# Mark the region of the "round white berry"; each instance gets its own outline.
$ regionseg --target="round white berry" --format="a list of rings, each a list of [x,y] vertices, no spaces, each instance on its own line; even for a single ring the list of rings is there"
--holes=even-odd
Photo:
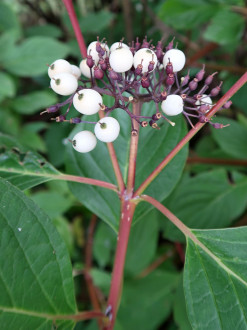
[[[79,67],[75,65],[71,65],[71,71],[72,75],[73,75],[78,79],[79,79],[81,75],[81,71]]]
[[[63,59],[58,59],[51,64],[48,69],[48,74],[50,78],[53,78],[56,74],[63,73],[71,73],[71,66],[69,62]]]
[[[72,74],[68,73],[60,73],[56,75],[51,79],[50,84],[51,87],[57,94],[66,96],[72,94],[76,91],[78,86],[78,82],[76,78]]]
[[[120,130],[120,126],[118,122],[115,118],[111,117],[105,117],[101,119],[100,120],[95,126],[95,127],[94,131],[96,136],[100,141],[107,142],[112,142],[118,137]]]
[[[99,60],[99,54],[96,49],[96,47],[97,41],[93,41],[95,42],[91,42],[87,49],[87,54],[92,56],[93,59],[96,65],[98,64]],[[103,56],[104,59],[109,53],[109,48],[106,43],[101,43],[101,47],[105,50],[105,52]]]
[[[128,71],[132,67],[133,63],[133,55],[129,48],[118,48],[110,54],[109,59],[110,64],[112,68],[115,72],[122,73]]]
[[[82,131],[76,134],[72,140],[72,145],[75,150],[79,152],[84,153],[89,152],[95,148],[97,143],[97,140],[94,134],[90,131],[84,130],[86,131]]]
[[[186,58],[185,59],[185,55],[181,50],[175,49],[169,49],[165,54],[163,58],[163,64],[165,68],[169,62],[169,58],[172,64],[173,68],[173,72],[177,72],[182,70],[185,64]]]
[[[75,94],[73,98],[73,104],[76,110],[81,113],[87,115],[91,115],[97,113],[100,109],[100,104],[102,104],[103,103],[101,95],[96,91],[92,89],[82,89]]]
[[[87,62],[86,64],[87,59],[83,59],[80,63],[80,69],[83,75],[88,78],[90,79],[91,78],[90,69],[87,64]],[[92,76],[94,76],[94,70],[92,67]]]
[[[125,48],[129,49],[129,46],[124,43],[120,42],[116,42],[112,44],[110,48],[110,52],[112,52],[116,50],[118,48]]]
[[[151,61],[155,62],[154,63],[154,67],[152,71],[156,68],[157,62],[157,57],[155,53],[151,50],[148,48],[142,48],[135,53],[134,58],[134,66],[136,69],[138,65],[141,64],[142,64],[143,68],[142,69],[142,73],[144,73],[148,72],[148,67]]]
[[[170,116],[172,116],[180,114],[183,110],[183,99],[178,95],[170,95],[168,96],[167,96],[166,100],[162,101],[161,106],[162,111],[167,115]]]
[[[209,107],[209,110],[205,111],[207,112],[212,108],[213,104],[212,100],[208,95],[204,94],[203,94],[201,98],[197,100],[195,104],[198,105],[198,109],[201,105],[209,105],[210,109]]]

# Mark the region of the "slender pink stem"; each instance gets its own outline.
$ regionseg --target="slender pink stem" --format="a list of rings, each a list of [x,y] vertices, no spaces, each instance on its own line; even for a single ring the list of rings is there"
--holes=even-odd
[[[120,192],[123,193],[125,189],[125,186],[122,174],[116,154],[113,143],[107,143],[107,146],[108,150],[111,160],[113,168],[117,182],[118,186]],[[99,114],[100,118],[103,118],[103,112],[100,111]]]
[[[112,330],[114,327],[118,306],[120,302],[122,287],[124,268],[125,261],[128,243],[132,220],[134,212],[136,205],[128,199],[122,198],[120,226],[118,237],[117,246],[113,268],[111,286],[108,301],[107,307],[108,315],[111,321],[109,326],[104,329]]]
[[[69,16],[73,29],[75,33],[76,38],[83,58],[87,56],[87,50],[83,36],[81,32],[78,20],[76,16],[75,11],[73,5],[73,1],[71,0],[63,0],[63,2],[65,6]]]
[[[135,121],[134,120],[133,124],[135,131],[136,129],[136,133],[134,136],[132,133],[131,138],[130,146],[129,159],[128,177],[127,184],[127,195],[132,196],[134,189],[135,184],[136,166],[136,162],[138,146],[139,132],[139,124]],[[133,114],[138,116],[139,115],[140,115],[142,103],[139,101],[133,103]]]
[[[206,123],[202,123],[198,122],[188,133],[177,145],[164,159],[154,170],[139,187],[136,191],[134,195],[134,197],[139,196],[149,185],[157,176],[164,168],[177,154],[184,146],[205,124]],[[228,91],[215,105],[212,109],[208,112],[207,117],[209,119],[224,105],[226,101],[232,97],[246,82],[247,80],[247,71]]]
[[[54,179],[59,180],[69,181],[82,183],[86,184],[99,186],[104,188],[112,190],[118,193],[118,190],[116,185],[103,181],[95,179],[82,177],[71,175],[67,175],[63,174],[61,175],[56,175],[55,174]]]

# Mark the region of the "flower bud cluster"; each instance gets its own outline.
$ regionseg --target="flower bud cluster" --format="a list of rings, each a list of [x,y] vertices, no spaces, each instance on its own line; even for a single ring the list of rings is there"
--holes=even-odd
[[[68,121],[75,124],[84,122],[95,125],[94,132],[86,131],[80,132],[73,138],[72,145],[79,152],[89,152],[95,147],[97,142],[96,138],[104,142],[112,142],[119,136],[120,126],[117,120],[110,116],[115,108],[120,108],[129,115],[132,126],[132,132],[134,136],[134,121],[142,127],[150,126],[155,129],[159,129],[158,121],[165,120],[173,126],[176,124],[167,117],[178,115],[182,113],[193,128],[191,118],[195,117],[200,122],[209,122],[216,128],[223,128],[216,123],[212,123],[207,117],[207,113],[213,106],[212,98],[220,93],[222,82],[216,87],[210,88],[216,73],[210,75],[205,78],[205,66],[194,77],[190,77],[189,71],[183,78],[178,78],[178,72],[184,69],[186,58],[183,52],[175,47],[172,40],[163,51],[161,40],[155,47],[146,37],[142,42],[137,39],[128,45],[120,41],[115,43],[109,48],[105,40],[100,41],[98,37],[96,41],[92,42],[87,48],[87,57],[81,61],[79,68],[62,59],[57,60],[49,66],[48,74],[51,79],[50,86],[55,92],[61,95],[71,95],[66,101],[48,108],[43,112],[53,113],[57,111],[64,105],[69,105],[66,113],[55,118],[57,122]],[[131,102],[154,102],[156,111],[145,116],[141,114],[137,115],[131,111]],[[93,115],[101,110],[105,116],[97,122],[84,121],[79,117],[66,119],[72,104],[81,115]],[[103,103],[102,95],[111,95],[114,99],[114,105],[110,107]],[[222,108],[229,108],[232,102],[228,101]]]

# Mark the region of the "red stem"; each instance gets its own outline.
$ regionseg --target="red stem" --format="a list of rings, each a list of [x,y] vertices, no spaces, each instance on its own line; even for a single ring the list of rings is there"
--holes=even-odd
[[[151,183],[164,168],[177,154],[184,146],[187,142],[191,140],[194,135],[206,124],[198,122],[177,145],[164,159],[146,179],[139,187],[135,192],[134,197],[139,196]],[[209,119],[224,105],[226,101],[232,97],[247,81],[247,71],[228,91],[212,108],[208,113],[206,117]]]
[[[71,0],[63,0],[63,2],[65,6],[69,16],[73,29],[75,33],[76,38],[83,58],[87,56],[87,50],[83,36],[81,32],[78,20],[76,16],[75,11],[73,5],[73,1]]]
[[[107,314],[111,321],[109,326],[104,329],[112,330],[114,327],[118,306],[120,302],[122,287],[125,259],[127,250],[128,242],[131,226],[133,216],[136,205],[132,202],[123,198],[121,208],[121,215],[117,246],[114,264],[113,268],[111,286],[108,300],[107,309],[108,313]]]

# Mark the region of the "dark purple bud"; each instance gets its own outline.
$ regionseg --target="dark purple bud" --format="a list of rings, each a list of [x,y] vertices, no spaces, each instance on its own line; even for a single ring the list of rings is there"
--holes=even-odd
[[[150,61],[148,67],[148,71],[150,72],[154,70],[154,66],[155,62],[154,61]]]
[[[141,48],[149,48],[151,41],[151,39],[149,43],[147,40],[147,36],[146,35],[142,43]]]
[[[102,79],[104,75],[104,73],[102,69],[101,69],[97,66],[95,66],[94,69],[94,77],[97,79]]]
[[[141,124],[142,127],[147,127],[148,124],[147,121],[142,121]]]
[[[64,122],[66,119],[66,117],[62,115],[59,116],[55,118],[56,122]]]
[[[58,111],[59,107],[58,105],[52,105],[54,106],[49,106],[51,107],[47,108],[45,112],[49,113],[53,113],[57,111]]]
[[[152,128],[159,129],[160,129],[155,121],[151,120],[150,119],[149,124]]]
[[[90,69],[91,68],[94,66],[94,60],[93,60],[91,55],[87,55],[87,58],[86,63]]]
[[[190,77],[189,74],[189,70],[188,73],[183,79],[181,83],[181,87],[183,87],[187,85],[189,81]]]
[[[103,71],[106,71],[107,69],[107,64],[104,59],[100,59],[99,62],[100,66]]]
[[[166,85],[171,86],[173,85],[175,81],[175,77],[174,74],[168,74],[168,75],[165,80]]]
[[[214,97],[218,95],[221,89],[222,82],[221,81],[220,85],[212,89],[210,93],[210,96]]]
[[[205,80],[205,84],[208,85],[210,85],[212,82],[214,78],[214,74],[215,75],[218,73],[216,72],[206,78]]]
[[[109,69],[109,77],[114,80],[118,80],[118,78],[119,78],[117,73],[111,69]]]
[[[227,109],[231,107],[232,103],[233,102],[229,100],[229,101],[226,102],[223,106],[223,108]]]
[[[173,49],[173,45],[175,37],[174,37],[171,42],[170,42],[166,48],[166,51],[171,50],[169,49]]]
[[[198,86],[198,82],[197,78],[194,78],[189,84],[189,89],[192,91],[196,90],[196,89]]]
[[[162,45],[161,41],[159,41],[156,47],[156,53],[155,51],[158,61],[159,59],[160,64],[162,62],[164,54],[163,56]]]
[[[138,64],[137,68],[135,70],[136,75],[141,75],[142,73],[143,66],[142,65],[143,60],[142,59],[141,64]]]
[[[156,114],[152,115],[152,120],[157,121],[161,118],[161,113],[157,112]]]
[[[200,106],[198,110],[200,113],[207,113],[210,109],[211,107],[208,105],[204,104]]]
[[[166,73],[169,74],[173,74],[173,67],[171,61],[170,63],[170,58],[169,61],[167,65],[166,66]]]
[[[75,124],[77,124],[81,122],[81,119],[78,117],[73,117],[75,118],[70,118],[70,123]]]
[[[199,80],[197,81],[200,81],[204,78],[205,72],[204,68],[205,70],[205,65],[203,65],[203,68],[197,73],[195,77]]]
[[[199,116],[199,122],[201,123],[205,123],[209,122],[209,119],[202,115],[203,116]]]
[[[99,53],[101,53],[102,47],[101,48],[101,43],[99,42],[99,38],[97,37],[98,40],[96,44],[96,51]]]
[[[135,47],[135,51],[139,50],[141,46],[140,41],[139,43],[139,39],[137,36],[136,41],[134,49]]]
[[[148,88],[150,86],[150,82],[148,77],[144,76],[143,78],[142,76],[141,83],[142,87],[144,88]]]
[[[167,98],[167,93],[168,92],[165,91],[161,92],[160,98],[162,102],[164,100]]]

